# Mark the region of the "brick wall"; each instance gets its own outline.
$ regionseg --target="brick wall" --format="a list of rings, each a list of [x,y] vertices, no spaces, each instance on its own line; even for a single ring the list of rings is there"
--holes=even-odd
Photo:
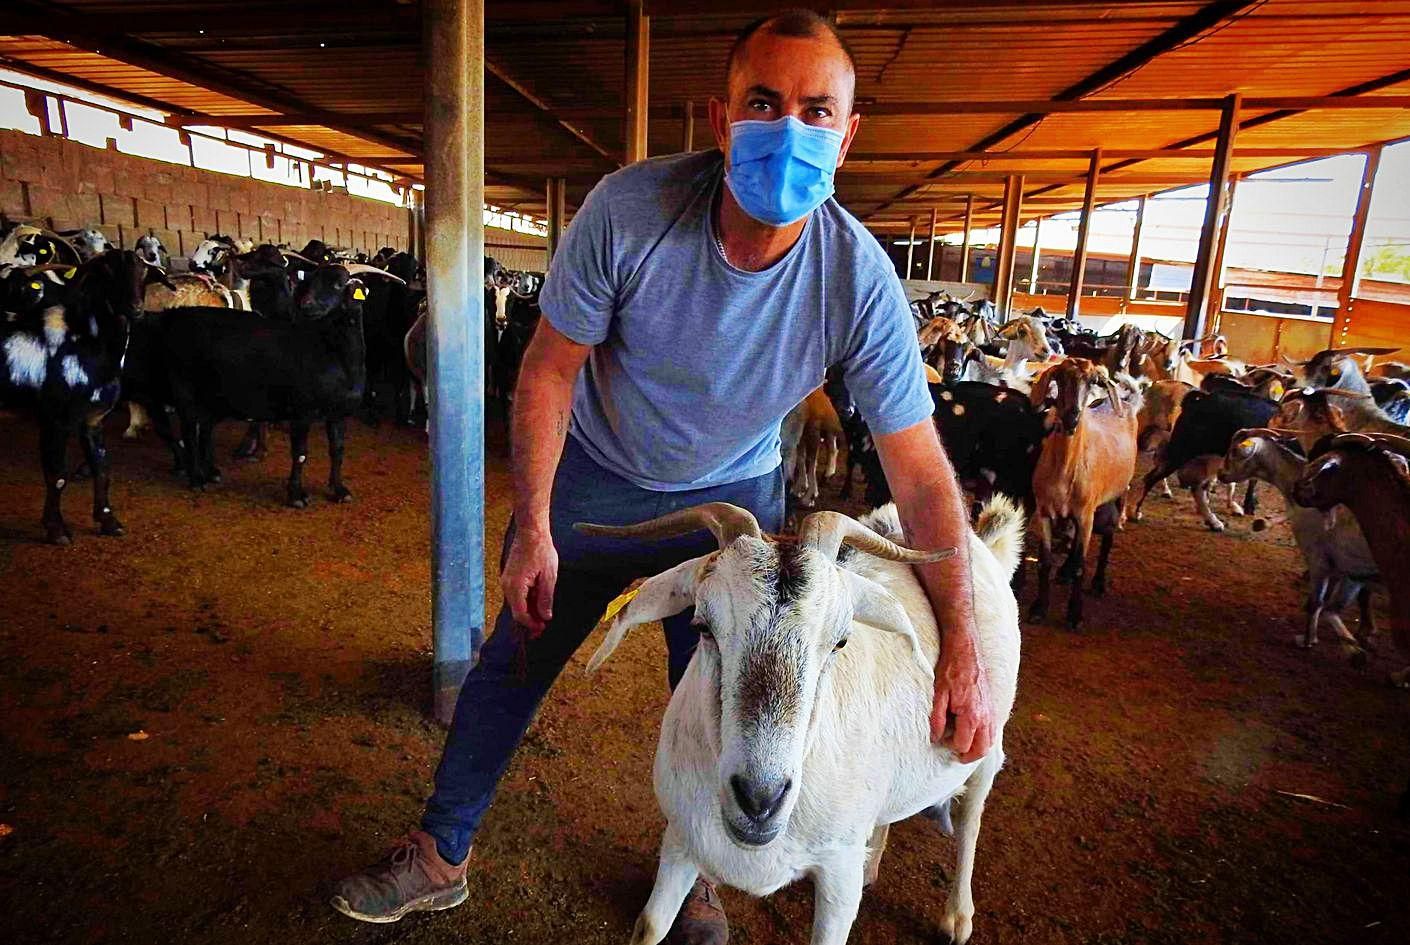
[[[174,258],[185,259],[208,234],[218,233],[299,247],[314,237],[334,246],[372,253],[385,244],[404,249],[407,243],[407,210],[337,190],[330,193],[280,185],[98,149],[60,137],[39,137],[12,130],[0,130],[0,211],[7,219],[28,221],[58,230],[97,225],[115,245],[130,249],[138,238],[150,232],[158,236]]]

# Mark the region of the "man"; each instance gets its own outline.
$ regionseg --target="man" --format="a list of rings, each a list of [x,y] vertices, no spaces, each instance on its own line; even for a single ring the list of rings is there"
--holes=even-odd
[[[857,129],[852,58],[832,26],[811,12],[772,16],[744,30],[730,55],[727,101],[710,101],[711,122],[720,150],[644,161],[608,176],[592,191],[575,218],[540,296],[544,317],[525,356],[513,416],[515,503],[502,561],[503,609],[463,689],[421,827],[382,862],[340,883],[333,905],[356,919],[393,922],[409,911],[449,908],[466,899],[465,866],[472,838],[498,783],[545,693],[609,604],[630,582],[714,549],[709,533],[638,544],[575,534],[573,522],[628,524],[708,501],[728,501],[751,510],[765,530],[778,531],[784,514],[778,431],[782,417],[838,364],[871,429],[909,540],[916,547],[956,547],[962,554],[920,572],[945,634],[937,670],[932,735],[969,761],[987,752],[993,731],[986,681],[975,657],[966,519],[959,488],[937,438],[908,306],[893,268],[875,240],[830,198],[833,178]],[[714,889],[703,879],[687,899],[667,940],[678,945],[723,945],[728,926]],[[687,613],[665,621],[672,687],[685,671],[697,638]]]

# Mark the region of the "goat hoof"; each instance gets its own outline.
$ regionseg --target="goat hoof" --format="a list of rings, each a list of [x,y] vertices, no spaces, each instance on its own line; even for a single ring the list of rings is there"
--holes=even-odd
[[[1036,604],[1030,608],[1027,616],[1028,622],[1035,623],[1040,623],[1047,619],[1047,609]]]
[[[45,541],[49,544],[59,546],[67,546],[72,544],[72,536],[67,526],[62,524],[50,524],[45,526]]]
[[[1314,639],[1310,639],[1304,635],[1299,635],[1294,638],[1294,643],[1297,648],[1302,649],[1310,649],[1318,642]]]
[[[222,482],[222,476],[219,470],[215,469],[211,469],[207,474],[205,478],[205,482],[212,484],[218,484]]]
[[[973,916],[957,913],[943,915],[940,924],[942,930],[953,945],[965,945],[972,935],[973,921]]]
[[[1090,587],[1090,593],[1096,596],[1104,596],[1107,590],[1107,583],[1104,581],[1098,581],[1094,580]]]
[[[1206,523],[1208,528],[1213,532],[1218,533],[1225,531],[1225,527],[1223,523]]]
[[[125,528],[121,522],[113,515],[109,515],[99,520],[100,530],[101,535],[113,537],[120,537],[125,535]]]
[[[288,496],[287,503],[290,507],[297,509],[303,509],[307,508],[310,502],[310,496],[305,492],[290,492]]]
[[[330,487],[329,496],[330,500],[335,503],[350,503],[353,498],[352,493],[344,486],[339,485],[335,487]]]

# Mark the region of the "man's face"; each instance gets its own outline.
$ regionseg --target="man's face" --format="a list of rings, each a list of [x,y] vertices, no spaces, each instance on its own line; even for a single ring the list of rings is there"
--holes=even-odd
[[[709,104],[711,122],[718,146],[729,157],[731,123],[738,121],[772,121],[791,115],[806,124],[834,129],[845,133],[836,165],[841,166],[859,123],[859,116],[851,112],[855,83],[845,55],[830,36],[802,37],[783,37],[762,30],[752,36],[736,60],[733,72],[729,78],[728,103],[712,98]]]

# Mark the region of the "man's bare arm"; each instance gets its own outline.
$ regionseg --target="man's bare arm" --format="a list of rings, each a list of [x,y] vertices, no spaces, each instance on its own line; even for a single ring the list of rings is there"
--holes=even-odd
[[[951,559],[917,568],[942,631],[942,644],[936,669],[935,700],[932,721],[932,740],[939,742],[943,738],[949,716],[953,715],[955,730],[948,742],[964,762],[986,754],[992,742],[994,725],[987,681],[975,651],[973,586],[968,539],[970,528],[961,490],[932,422],[928,419],[903,430],[874,439],[909,544],[921,548],[956,547],[959,553]]]
[[[552,603],[557,573],[557,554],[551,541],[549,506],[555,471],[563,453],[575,380],[592,348],[572,341],[542,318],[523,358],[515,394],[511,430],[515,528],[515,539],[501,577],[504,598],[517,622],[539,633],[552,615]]]

